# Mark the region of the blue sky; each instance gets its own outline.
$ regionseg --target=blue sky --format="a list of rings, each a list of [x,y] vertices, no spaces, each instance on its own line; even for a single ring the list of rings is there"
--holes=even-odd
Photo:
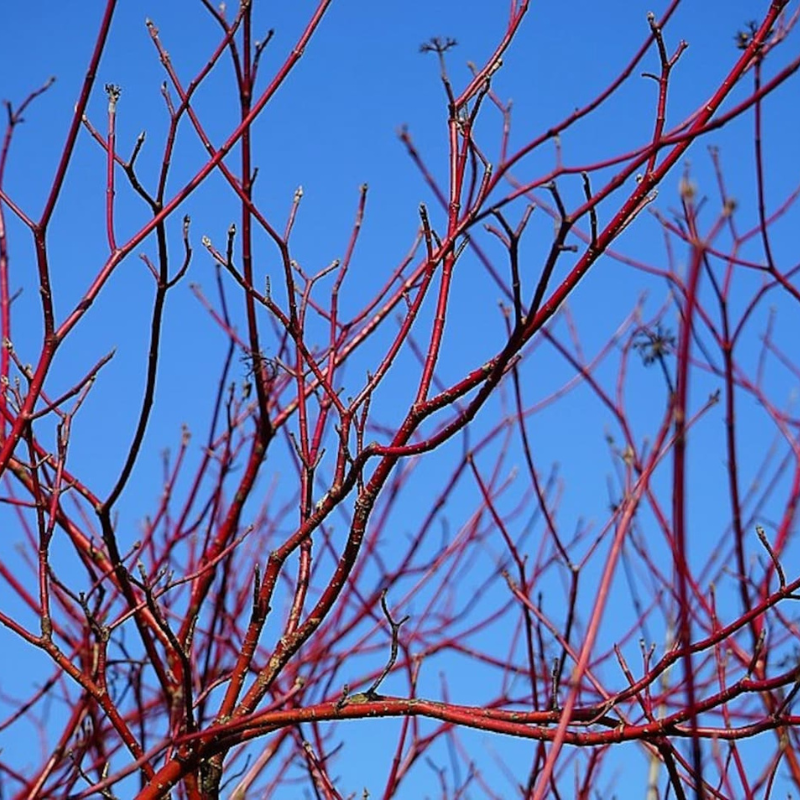
[[[418,47],[432,36],[452,36],[459,44],[447,57],[456,88],[470,77],[465,62],[483,63],[504,31],[506,4],[487,0],[409,0],[399,3],[346,0],[334,4],[301,61],[254,128],[258,203],[268,216],[283,221],[298,185],[305,190],[292,255],[312,272],[343,255],[362,183],[370,184],[366,221],[342,307],[352,313],[406,253],[418,228],[418,203],[425,201],[437,226],[444,216],[397,139],[404,124],[437,177],[446,178],[446,105],[434,57],[420,54]],[[542,0],[534,5],[492,86],[501,98],[513,98],[512,150],[595,97],[616,75],[647,36],[646,12],[661,13],[668,3],[631,0],[561,4]],[[170,297],[156,409],[134,482],[119,504],[121,539],[130,543],[161,492],[160,452],[176,446],[185,422],[202,442],[226,343],[190,291],[188,280],[212,293],[214,272],[199,240],[204,234],[223,249],[226,229],[239,213],[216,176],[187,200],[195,253],[189,277]],[[103,3],[94,1],[8,5],[0,14],[8,36],[0,55],[0,96],[16,104],[53,74],[57,83],[29,109],[15,139],[4,188],[33,217],[39,214],[95,37]],[[47,390],[56,395],[112,347],[117,350],[75,423],[69,464],[101,496],[113,485],[135,422],[144,371],[152,280],[136,255],[126,260],[57,358]],[[166,120],[159,89],[164,76],[144,22],[152,18],[182,80],[190,79],[218,41],[218,30],[194,2],[121,3],[87,113],[102,131],[107,101],[102,86],[111,82],[123,88],[118,110],[118,147],[126,157],[142,129],[148,137],[139,163],[142,177],[152,180],[159,163]],[[566,487],[560,513],[564,529],[607,518],[609,459],[603,429],[609,423],[588,391],[580,390],[531,420],[541,464],[560,464]],[[78,300],[107,255],[103,224],[104,160],[98,146],[82,136],[50,235],[57,314],[62,318]],[[670,51],[683,38],[690,44],[674,71],[667,125],[678,123],[701,104],[738,57],[733,34],[764,11],[768,3],[743,0],[720,3],[685,0],[664,32]],[[664,285],[605,257],[569,302],[588,354],[596,352],[646,291],[645,317],[655,312],[667,294]],[[456,287],[441,379],[450,382],[494,353],[500,336],[499,294],[473,258],[462,265],[466,276]],[[617,98],[562,138],[567,163],[590,163],[646,143],[652,128],[655,83],[635,76]],[[701,191],[717,201],[706,144],[719,145],[730,192],[740,200],[742,216],[753,224],[752,121],[748,116],[691,149],[691,171]],[[766,103],[768,199],[777,204],[798,182],[796,83],[789,81]],[[13,286],[24,289],[14,308],[14,344],[23,361],[35,360],[41,335],[30,239],[9,212]],[[716,504],[725,496],[718,423],[698,432],[691,478],[697,490],[689,512],[694,531],[719,526]],[[257,30],[276,29],[262,64],[267,75],[286,56],[314,3],[257,4]],[[217,144],[228,134],[236,107],[227,61],[198,95],[195,107]],[[664,391],[652,371],[631,375],[631,419],[639,437],[651,436]],[[617,251],[663,266],[663,241],[657,221],[645,215],[620,238]],[[388,765],[378,746],[369,762],[344,753],[337,765],[348,790],[359,791],[363,781],[377,797]],[[544,346],[533,357],[528,402],[544,396],[570,377],[570,368]],[[381,420],[397,419],[415,367],[413,357],[401,358],[378,399]],[[424,509],[459,442],[418,467],[412,503]],[[203,163],[204,152],[187,126],[170,182],[176,188]],[[552,221],[537,210],[523,254],[534,270],[549,246]],[[147,220],[147,210],[120,186],[118,237],[123,240]],[[497,748],[509,763],[528,764],[530,744],[467,734],[470,748]],[[796,311],[777,300],[777,337],[785,343],[800,337]],[[546,150],[523,163],[516,174],[529,179],[552,167],[553,152]],[[502,120],[486,108],[478,134],[493,153]],[[656,206],[665,213],[678,205],[678,171],[662,185]],[[459,666],[449,675],[454,699],[467,701],[474,679]],[[775,402],[786,403],[797,382],[775,369]],[[347,390],[355,391],[374,354],[369,349],[347,375]],[[276,269],[274,251],[256,238],[260,275]],[[359,752],[374,745],[373,727],[396,729],[396,722],[360,726]],[[780,258],[795,259],[788,222],[775,243]],[[434,774],[420,766],[413,790],[434,795]],[[559,184],[568,203],[581,201],[578,178]],[[409,511],[397,521],[398,532],[412,529],[422,512]],[[699,560],[714,543],[698,534],[692,550]],[[492,425],[495,406],[477,421],[475,439]],[[1,644],[26,660],[28,653],[2,631]],[[695,386],[697,404],[716,386],[710,378]],[[3,676],[3,681],[26,680],[42,663],[34,658],[23,676]],[[754,411],[752,427],[771,437],[771,427]],[[612,602],[626,609],[626,587],[618,584]],[[792,40],[775,58],[777,66],[794,53]],[[430,689],[435,694],[437,669],[448,671],[446,662],[431,668]],[[502,250],[486,240],[487,252],[502,263]],[[763,438],[756,436],[751,459],[755,466]],[[613,387],[613,364],[599,374]],[[643,68],[658,69],[652,52]],[[764,325],[767,307],[752,325]],[[171,230],[177,248],[178,217]],[[154,251],[150,241],[135,253]],[[629,796],[642,797],[641,782]],[[15,524],[3,509],[3,525]]]

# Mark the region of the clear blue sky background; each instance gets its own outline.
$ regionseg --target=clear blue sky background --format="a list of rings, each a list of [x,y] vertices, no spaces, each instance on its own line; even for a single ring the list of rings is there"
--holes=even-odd
[[[305,193],[295,236],[295,257],[312,271],[343,255],[362,182],[370,185],[366,223],[344,307],[354,311],[406,252],[418,227],[418,202],[426,201],[436,223],[442,215],[395,135],[404,123],[437,176],[446,177],[446,108],[434,57],[419,54],[419,45],[436,34],[459,40],[449,59],[456,89],[469,77],[465,62],[483,63],[504,31],[506,3],[489,0],[408,0],[392,3],[344,0],[334,4],[297,68],[255,127],[258,202],[267,215],[283,221],[298,185]],[[569,4],[536,0],[493,85],[497,94],[514,100],[512,150],[594,97],[616,76],[647,35],[646,12],[662,12],[664,0],[581,0]],[[6,2],[0,13],[5,36],[0,55],[0,96],[16,104],[53,74],[58,82],[29,110],[15,140],[5,188],[34,218],[39,215],[94,41],[103,3],[47,0],[34,6]],[[152,281],[140,261],[130,257],[57,359],[49,389],[55,395],[112,347],[118,351],[76,422],[70,464],[101,495],[110,488],[132,432],[144,371]],[[218,41],[218,29],[195,2],[164,2],[121,2],[88,112],[101,131],[105,124],[105,82],[122,86],[118,117],[118,150],[127,156],[141,129],[149,135],[140,160],[141,175],[152,180],[159,162],[166,117],[158,90],[164,76],[143,20],[152,17],[183,81],[196,73]],[[119,505],[123,541],[134,542],[138,523],[153,506],[162,488],[158,452],[178,444],[182,422],[203,436],[225,343],[185,284],[171,294],[157,409],[133,486]],[[98,147],[83,135],[50,237],[57,312],[62,316],[75,304],[107,255],[104,231],[104,160]],[[677,123],[698,107],[738,57],[733,34],[766,9],[767,0],[686,1],[665,30],[669,49],[685,38],[690,44],[674,73],[668,123]],[[607,464],[602,417],[584,392],[532,423],[542,464],[565,464],[568,491],[561,511],[565,519],[605,518]],[[563,138],[565,161],[589,163],[642,144],[651,133],[656,84],[635,77],[617,99]],[[570,303],[590,354],[607,339],[645,289],[652,312],[664,298],[665,288],[605,258]],[[492,287],[470,261],[476,280],[461,288],[442,378],[452,380],[496,350],[499,322]],[[13,287],[25,289],[15,306],[14,343],[23,361],[35,360],[40,343],[39,314],[29,236],[8,213]],[[213,271],[199,240],[205,234],[223,249],[226,229],[239,213],[215,178],[188,200],[195,254],[189,279],[211,292]],[[789,83],[768,103],[770,199],[782,198],[798,181],[798,160],[777,170],[770,157],[798,139],[797,90]],[[743,214],[753,214],[750,119],[712,135],[706,143],[720,145],[730,192],[741,200]],[[276,30],[261,67],[265,76],[287,54],[314,3],[257,3],[258,28]],[[227,136],[236,107],[226,60],[194,104],[216,143]],[[386,758],[363,758],[376,741],[366,723],[358,757],[343,755],[340,770],[350,791],[366,785],[378,796],[387,765]],[[645,219],[622,237],[618,250],[656,263],[662,253],[657,222]],[[3,690],[30,679],[42,663],[2,631],[0,641],[25,669],[2,671]],[[118,238],[125,239],[147,219],[147,211],[121,188]],[[186,126],[180,151],[192,155],[174,166],[171,186],[176,187],[204,161],[202,150]],[[569,374],[563,362],[542,360],[541,386],[532,387],[529,401],[553,388]],[[701,193],[714,189],[704,143],[690,154]],[[693,504],[691,518],[699,530],[714,520],[716,495],[709,486],[706,501]],[[537,270],[551,223],[541,214],[527,256]],[[531,744],[494,740],[503,757],[527,765]],[[660,190],[659,209],[677,205],[677,171]],[[643,797],[643,778],[618,783],[617,796]],[[550,151],[517,172],[532,177],[552,166]],[[453,699],[469,701],[470,677],[452,676]],[[259,275],[274,269],[275,253],[260,239]],[[482,136],[495,143],[500,118],[487,108]],[[413,363],[409,358],[387,384],[402,393]],[[433,772],[419,768],[419,792],[435,794]],[[708,462],[719,466],[719,428],[709,435]],[[778,318],[782,336],[800,335],[796,320]],[[576,201],[581,191],[579,180],[561,185],[566,199]],[[644,435],[653,415],[633,410]],[[399,410],[384,396],[383,418],[391,419]],[[793,245],[788,238],[776,240],[780,257]],[[792,387],[788,380],[775,394],[783,402]],[[484,747],[487,737],[469,736],[474,747]],[[497,776],[499,794],[513,790]],[[13,526],[13,517],[2,511],[2,525]],[[416,491],[424,509],[424,479]],[[654,53],[644,67],[658,70]],[[178,218],[172,230],[177,251]],[[436,470],[420,472],[429,482]],[[705,471],[701,460],[692,479]]]

